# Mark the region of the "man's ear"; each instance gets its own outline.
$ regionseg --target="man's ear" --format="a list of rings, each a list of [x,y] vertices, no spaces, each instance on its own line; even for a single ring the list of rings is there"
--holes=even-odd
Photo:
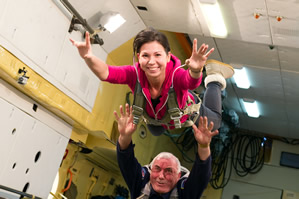
[[[181,176],[181,172],[179,172],[178,177],[179,180]]]

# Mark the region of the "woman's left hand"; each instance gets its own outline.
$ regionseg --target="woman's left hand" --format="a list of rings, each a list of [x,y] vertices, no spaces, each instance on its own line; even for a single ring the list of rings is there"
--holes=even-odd
[[[204,44],[203,43],[197,51],[197,39],[194,39],[193,42],[193,48],[191,57],[188,59],[187,59],[185,63],[189,66],[191,71],[196,72],[200,72],[204,66],[207,60],[210,55],[214,50],[214,48],[213,48],[208,51],[208,45]]]

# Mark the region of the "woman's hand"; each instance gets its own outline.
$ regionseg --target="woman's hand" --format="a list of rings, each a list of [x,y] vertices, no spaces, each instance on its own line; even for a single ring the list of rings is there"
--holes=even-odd
[[[194,39],[193,42],[193,47],[192,54],[190,58],[186,60],[185,64],[188,65],[191,71],[192,72],[196,73],[200,73],[202,70],[207,60],[210,55],[214,50],[214,48],[213,48],[208,51],[208,45],[204,44],[202,44],[200,48],[197,51],[197,39]]]
[[[210,143],[212,139],[212,137],[218,134],[218,130],[211,132],[213,128],[214,125],[213,122],[209,122],[211,123],[208,125],[208,121],[207,117],[203,117],[201,116],[199,120],[199,123],[197,128],[196,125],[194,125],[192,126],[194,131],[194,135],[196,140],[198,144],[205,146],[209,146]]]
[[[75,46],[76,46],[79,52],[80,56],[84,59],[92,57],[93,54],[92,53],[91,45],[90,40],[90,36],[88,31],[86,31],[85,34],[85,42],[81,42],[75,41],[72,39],[70,39],[71,43]]]

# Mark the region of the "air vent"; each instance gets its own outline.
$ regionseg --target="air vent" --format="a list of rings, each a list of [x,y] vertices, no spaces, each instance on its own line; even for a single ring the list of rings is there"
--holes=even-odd
[[[299,33],[299,29],[291,29],[281,28],[273,27],[274,35],[284,35],[289,36],[298,37]]]
[[[138,9],[143,11],[147,11],[148,9],[146,7],[142,6],[137,6]]]

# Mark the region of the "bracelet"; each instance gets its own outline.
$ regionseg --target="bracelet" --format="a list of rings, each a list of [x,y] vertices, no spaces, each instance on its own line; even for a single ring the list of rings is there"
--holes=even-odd
[[[197,74],[201,72],[203,70],[195,71],[190,69],[191,72]]]
[[[199,144],[199,147],[202,148],[208,148],[209,146],[209,144]]]
[[[203,71],[203,69],[205,66],[205,64],[202,68],[197,71],[191,70],[191,68],[188,69],[193,73],[197,74]]]

